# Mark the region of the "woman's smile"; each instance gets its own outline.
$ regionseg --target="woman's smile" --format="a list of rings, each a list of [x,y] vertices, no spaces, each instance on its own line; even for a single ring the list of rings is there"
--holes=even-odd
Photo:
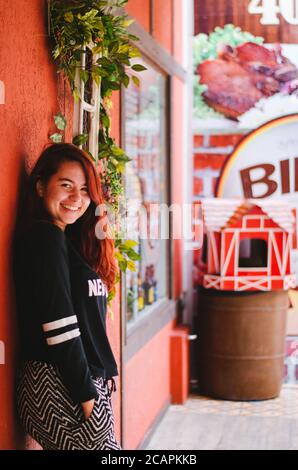
[[[61,203],[62,207],[68,210],[73,211],[77,211],[81,209],[81,206],[79,207],[72,206]]]

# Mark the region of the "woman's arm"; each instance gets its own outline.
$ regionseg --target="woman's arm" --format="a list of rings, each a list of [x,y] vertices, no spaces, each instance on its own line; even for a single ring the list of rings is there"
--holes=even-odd
[[[94,405],[95,400],[93,399],[90,400],[82,403],[81,404],[86,421],[90,416],[92,412]]]

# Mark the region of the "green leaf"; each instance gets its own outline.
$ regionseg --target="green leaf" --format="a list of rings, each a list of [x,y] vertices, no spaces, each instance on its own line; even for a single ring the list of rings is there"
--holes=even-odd
[[[132,248],[138,245],[139,243],[134,240],[126,240],[123,244],[124,246],[128,248]]]
[[[101,122],[104,127],[109,128],[110,126],[110,121],[109,117],[105,114],[106,115],[101,116]]]
[[[128,28],[129,26],[135,22],[135,19],[125,19],[122,23],[122,24],[124,28]]]
[[[113,165],[117,168],[118,163],[116,159],[112,157],[110,157],[109,160],[110,164],[111,162],[112,164]]]
[[[119,48],[119,42],[117,41],[114,41],[110,42],[110,43],[108,47],[110,55],[117,53]]]
[[[121,155],[115,155],[114,151],[113,153],[113,157],[120,163],[120,162],[123,163],[127,163],[132,160],[130,159],[132,158],[130,158],[126,155],[125,154]]]
[[[78,88],[74,88],[73,90],[73,94],[75,102],[78,103],[80,99],[80,95],[77,89]]]
[[[132,249],[128,251],[127,252],[127,256],[132,260],[140,260],[141,258],[141,256]]]
[[[95,82],[98,87],[100,86],[101,78],[99,75],[93,72],[92,73],[92,78]]]
[[[128,37],[130,40],[135,41],[139,41],[140,40],[139,37],[136,36],[132,34],[129,34]]]
[[[136,57],[140,57],[141,55],[141,53],[138,48],[134,47],[131,47],[129,53],[129,55],[131,58]]]
[[[60,130],[65,130],[65,129],[67,125],[67,121],[65,117],[60,113],[58,113],[58,114],[54,116],[54,119],[56,127]]]
[[[122,79],[122,82],[125,87],[127,88],[129,84],[130,80],[129,76],[128,76],[126,73]]]
[[[72,143],[77,146],[79,146],[83,145],[87,142],[89,137],[88,134],[80,134],[76,136],[73,139]]]
[[[122,272],[125,272],[127,268],[127,261],[125,260],[123,261],[118,261],[118,263],[119,267]]]
[[[61,143],[63,140],[63,135],[59,133],[54,133],[56,134],[52,134],[49,138],[51,140],[55,143]]]
[[[71,23],[73,22],[74,18],[73,14],[70,10],[70,12],[64,14],[64,18],[66,22]]]
[[[81,80],[84,82],[85,85],[86,83],[87,82],[89,78],[89,74],[88,71],[84,70],[81,69],[79,73],[80,75]]]
[[[135,272],[136,272],[136,265],[133,261],[129,260],[127,262],[127,268],[132,271]]]
[[[97,160],[95,156],[87,149],[85,149],[85,152],[92,158],[94,162],[97,162]]]
[[[58,45],[54,50],[53,53],[53,57],[55,61],[58,57],[59,57],[61,53],[61,50]]]
[[[135,85],[139,87],[140,85],[140,81],[138,77],[136,76],[132,76],[132,79]]]
[[[109,292],[108,297],[108,303],[109,303],[114,299],[116,294],[115,289],[111,292]],[[109,313],[110,315],[112,320],[114,319],[114,315],[112,310],[110,309],[109,308]]]
[[[118,56],[120,59],[122,54],[123,55],[128,52],[130,48],[129,44],[121,44],[118,49]]]
[[[102,45],[100,44],[98,44],[92,48],[92,53],[94,54],[98,54],[102,53]]]
[[[114,90],[119,90],[120,88],[120,84],[115,82],[109,81],[107,85],[109,89]]]
[[[114,311],[109,307],[107,311],[107,315],[111,320],[113,323],[115,319]],[[108,304],[115,296],[115,292],[111,293],[109,293],[108,296]]]
[[[109,157],[110,153],[108,150],[103,150],[105,151],[100,151],[98,155],[99,160],[100,159],[103,159]]]
[[[125,259],[125,258],[121,253],[116,251],[114,255],[117,260],[120,261],[124,261]]]
[[[112,149],[113,155],[116,156],[125,155],[125,151],[119,147],[115,146]]]
[[[134,71],[136,71],[140,72],[146,70],[148,69],[144,66],[140,64],[136,64],[131,67]]]

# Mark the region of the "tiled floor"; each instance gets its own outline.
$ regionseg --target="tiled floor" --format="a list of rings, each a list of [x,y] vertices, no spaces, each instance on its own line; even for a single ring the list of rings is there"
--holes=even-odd
[[[193,395],[181,409],[180,411],[184,410],[187,414],[189,412],[198,413],[227,414],[233,416],[237,415],[242,416],[250,416],[283,417],[287,418],[298,419],[298,387],[296,386],[285,385],[279,397],[271,400],[247,402],[242,402],[215,400],[205,397]],[[180,409],[180,406],[173,405],[171,409]]]
[[[194,450],[207,449],[211,450],[220,449],[230,450],[243,449],[298,449],[298,386],[290,385],[285,385],[279,398],[271,400],[252,402],[239,402],[215,400],[195,395],[190,396],[185,405],[171,405],[146,448],[155,450],[160,449],[168,450],[181,449],[190,449]]]

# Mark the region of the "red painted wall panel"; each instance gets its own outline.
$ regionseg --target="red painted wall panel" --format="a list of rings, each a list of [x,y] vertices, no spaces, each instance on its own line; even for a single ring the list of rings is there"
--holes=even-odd
[[[128,362],[125,367],[124,384],[125,389],[124,404],[124,434],[126,437],[124,444],[126,450],[135,450],[143,439],[145,434],[159,414],[161,410],[170,399],[170,372],[169,368],[170,362],[170,333],[173,327],[172,322],[165,327],[156,335],[137,353]]]
[[[172,53],[172,38],[173,30],[172,32],[173,14],[173,0],[153,0],[153,23],[152,34],[155,39],[170,53]]]
[[[183,153],[183,138],[181,132],[183,125],[182,121],[183,109],[183,100],[184,94],[183,83],[177,78],[173,76],[172,85],[172,137],[172,160],[171,164],[172,168],[172,173],[171,177],[172,183],[172,203],[177,204],[182,208],[183,200],[183,178],[180,176],[184,174],[183,163],[181,156]],[[183,243],[182,239],[173,239],[172,264],[172,272],[171,270],[172,280],[173,296],[176,300],[180,295],[182,291],[182,269]],[[179,224],[179,220],[175,222],[175,217],[172,224]]]
[[[178,62],[182,64],[183,54],[183,26],[182,22],[183,14],[183,0],[173,0],[173,54],[175,58]]]
[[[4,342],[6,355],[5,364],[0,366],[0,449],[12,449],[16,447],[16,433],[13,421],[13,391],[14,355],[16,340],[16,330],[14,322],[14,300],[11,270],[11,242],[14,226],[18,201],[20,176],[23,166],[31,167],[46,142],[53,115],[58,108],[56,77],[55,71],[49,60],[47,45],[47,34],[44,23],[44,2],[37,0],[26,2],[19,0],[12,2],[0,0],[0,41],[2,45],[0,55],[0,78],[5,84],[5,104],[0,105],[1,168],[0,183],[1,187],[0,208],[2,219],[0,242],[0,279],[2,291],[0,303],[1,314],[0,319],[0,340]],[[22,444],[22,437],[20,437],[20,447]]]
[[[126,4],[125,9],[129,15],[135,19],[147,32],[150,32],[150,0],[129,0],[127,6]]]
[[[117,388],[117,392],[112,395],[112,402],[115,419],[115,425],[116,435],[119,441],[121,436],[121,396],[120,392],[121,388],[121,343],[120,339],[121,335],[120,301],[120,294],[119,283],[117,289],[117,294],[112,305],[111,314],[107,316],[107,332],[118,367],[119,375],[116,379]],[[119,146],[120,142],[120,92],[115,92],[112,98],[111,121],[112,122],[111,135]]]

